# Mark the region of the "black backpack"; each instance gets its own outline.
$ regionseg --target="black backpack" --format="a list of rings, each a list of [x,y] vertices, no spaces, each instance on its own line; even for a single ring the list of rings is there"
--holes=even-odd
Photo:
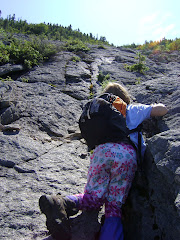
[[[137,150],[139,162],[141,162],[141,143],[140,126],[133,130],[129,130],[126,125],[126,118],[112,105],[116,98],[116,96],[108,93],[99,96],[87,102],[84,107],[81,115],[79,121],[79,125],[81,132],[82,137],[85,139],[90,151],[98,145],[108,142],[121,142],[128,143],[134,146],[129,137],[129,134],[136,131],[139,133],[138,142],[138,152]]]

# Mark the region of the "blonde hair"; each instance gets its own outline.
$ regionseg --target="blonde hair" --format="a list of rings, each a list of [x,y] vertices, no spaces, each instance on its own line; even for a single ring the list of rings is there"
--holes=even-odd
[[[115,95],[120,97],[122,100],[128,104],[130,103],[130,96],[127,90],[121,85],[117,83],[111,82],[109,82],[105,88],[103,92],[106,93],[111,93]]]

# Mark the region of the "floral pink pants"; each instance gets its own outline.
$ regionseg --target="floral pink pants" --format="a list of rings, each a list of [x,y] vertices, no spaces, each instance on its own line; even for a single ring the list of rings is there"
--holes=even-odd
[[[114,217],[116,216],[121,217],[121,207],[125,202],[135,174],[137,167],[136,156],[136,152],[134,148],[130,145],[122,143],[106,143],[100,145],[96,147],[93,153],[90,157],[90,165],[88,173],[87,182],[85,187],[84,194],[79,194],[75,196],[78,198],[79,205],[79,209],[99,209],[105,202],[105,217]]]

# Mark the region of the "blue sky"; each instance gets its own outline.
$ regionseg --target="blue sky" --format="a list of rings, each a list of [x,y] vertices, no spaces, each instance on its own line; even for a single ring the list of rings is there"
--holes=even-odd
[[[16,20],[20,19],[25,20],[29,23],[39,23],[43,22],[47,23],[58,24],[64,26],[72,25],[72,29],[74,30],[79,28],[82,33],[92,33],[95,37],[105,36],[108,42],[118,46],[135,43],[138,44],[143,44],[145,40],[150,41],[150,40],[155,41],[163,38],[170,39],[180,38],[180,13],[179,15],[180,4],[180,0],[124,0],[74,0],[7,0],[0,0],[1,17],[5,18],[9,15],[15,14]]]

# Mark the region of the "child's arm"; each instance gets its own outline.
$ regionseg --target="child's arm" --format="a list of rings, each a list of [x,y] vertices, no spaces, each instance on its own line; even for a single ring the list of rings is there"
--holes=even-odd
[[[164,116],[168,111],[165,105],[160,103],[156,104],[153,104],[152,107],[151,113],[151,117],[160,116]]]

